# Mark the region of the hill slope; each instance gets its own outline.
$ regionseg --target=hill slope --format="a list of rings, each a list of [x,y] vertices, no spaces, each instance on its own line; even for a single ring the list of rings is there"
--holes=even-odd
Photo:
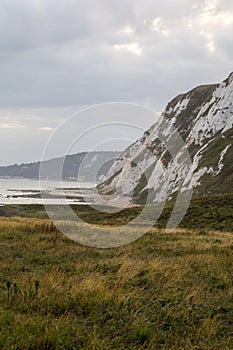
[[[199,86],[184,94],[179,95],[169,102],[158,123],[154,124],[143,136],[122,153],[118,159],[109,170],[106,181],[98,187],[103,193],[116,193],[129,196],[136,202],[143,203],[149,193],[150,203],[158,203],[163,199],[165,188],[167,198],[175,196],[177,192],[192,189],[195,196],[210,194],[228,193],[233,191],[233,173],[232,169],[233,159],[232,145],[233,139],[233,72],[228,78],[219,84]],[[176,131],[178,131],[184,141],[184,148],[178,147]],[[188,150],[190,157],[190,163],[182,160],[184,149]],[[121,180],[127,180],[126,184]],[[170,149],[167,148],[170,142]]]
[[[47,178],[56,179],[58,173],[58,169],[61,165],[63,167],[62,174],[63,179],[78,179],[82,181],[95,181],[95,174],[98,174],[98,178],[105,176],[116,158],[120,153],[116,151],[97,151],[95,152],[83,152],[59,158],[54,158],[43,162],[46,175]],[[0,177],[13,177],[34,178],[38,178],[40,169],[41,162],[32,162],[34,163],[22,164],[16,164],[8,166],[4,166],[0,167]]]

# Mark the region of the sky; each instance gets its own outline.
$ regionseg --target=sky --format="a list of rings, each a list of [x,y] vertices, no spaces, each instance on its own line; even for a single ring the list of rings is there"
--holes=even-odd
[[[0,146],[2,151],[0,155],[0,165],[27,162],[40,159],[45,144],[56,128],[72,114],[85,108],[98,104],[113,102],[125,102],[138,104],[152,109],[157,112],[161,112],[169,101],[178,94],[189,90],[198,85],[219,82],[225,79],[233,69],[233,0],[120,0],[116,1],[102,0],[1,0],[0,6]],[[136,112],[134,122],[146,130],[153,122],[153,113],[142,116]],[[86,121],[84,112],[77,127],[77,135],[91,127]],[[143,132],[136,129],[129,134],[129,143]],[[111,114],[102,119],[117,122],[117,115]],[[80,146],[80,152],[88,147],[88,141]],[[59,147],[55,147],[54,156],[60,155]],[[132,115],[125,117],[125,121],[132,121]]]

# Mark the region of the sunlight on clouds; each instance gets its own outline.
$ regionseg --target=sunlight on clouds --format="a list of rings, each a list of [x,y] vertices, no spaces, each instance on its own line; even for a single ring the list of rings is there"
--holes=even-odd
[[[207,45],[206,45],[208,49],[210,52],[214,52],[216,50],[214,41],[211,39],[207,42]]]
[[[153,20],[153,24],[154,28],[157,28],[162,19],[161,17],[158,17]]]
[[[217,8],[217,6],[219,2],[218,0],[206,0],[205,2],[204,0],[203,10],[209,12],[215,11]]]
[[[233,12],[229,11],[224,11],[219,5],[222,3],[218,0],[196,0],[193,5],[193,9],[195,10],[192,14],[182,18],[179,20],[169,20],[165,18],[161,17],[157,17],[152,20],[143,20],[144,25],[149,26],[152,31],[162,34],[165,36],[167,36],[173,32],[175,27],[185,26],[186,28],[196,30],[197,28],[201,36],[204,34],[199,31],[205,31],[208,42],[208,47],[209,51],[215,51],[214,38],[213,40],[214,34],[219,27],[220,26],[228,26],[233,24]]]
[[[127,25],[123,27],[120,31],[121,33],[128,34],[133,34],[135,32],[133,28],[128,24]]]
[[[23,125],[19,124],[11,123],[7,124],[9,123],[0,123],[0,129],[14,129],[23,128]]]
[[[223,22],[225,25],[229,25],[233,24],[233,14],[227,13],[222,13],[222,16]]]
[[[128,44],[114,45],[114,48],[117,50],[127,50],[131,52],[136,55],[140,56],[142,53],[142,49],[140,48],[138,43],[130,43]]]
[[[160,17],[158,17],[154,19],[152,23],[152,30],[156,32],[160,33],[166,36],[168,36],[169,33],[167,25],[166,26],[162,18]]]
[[[195,30],[199,32],[201,36],[203,36],[206,40],[206,47],[209,52],[213,53],[217,51],[217,47],[215,43],[217,33],[225,26],[229,26],[233,24],[233,13],[230,11],[224,11],[219,5],[221,4],[219,0],[207,0],[205,1],[196,1],[193,7],[197,11],[190,16],[183,19],[183,24],[191,30]]]
[[[190,29],[193,28],[193,22],[191,18],[183,18],[182,20],[182,24],[186,27]]]
[[[208,51],[212,53],[216,51],[216,49],[214,41],[212,34],[202,31],[203,32],[200,32],[201,35],[207,39],[206,48],[207,46]]]
[[[197,10],[201,10],[202,12],[206,12],[215,11],[219,2],[218,0],[198,0],[200,1],[195,1],[193,5],[193,9]]]
[[[51,127],[40,127],[40,130],[43,131],[52,131],[56,129],[52,127]]]
[[[223,25],[221,24],[229,25],[233,23],[233,13],[228,11],[224,11],[217,7],[221,4],[220,3],[219,0],[205,0],[201,5],[197,5],[193,7],[197,9],[198,9],[198,14],[192,18],[191,17],[191,21],[198,22],[202,25]]]

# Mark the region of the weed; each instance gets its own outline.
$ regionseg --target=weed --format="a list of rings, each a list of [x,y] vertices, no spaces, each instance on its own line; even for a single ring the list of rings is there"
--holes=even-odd
[[[141,327],[136,331],[134,335],[134,339],[133,339],[136,344],[143,344],[149,340],[151,336],[151,331],[147,328],[143,326],[144,327]]]

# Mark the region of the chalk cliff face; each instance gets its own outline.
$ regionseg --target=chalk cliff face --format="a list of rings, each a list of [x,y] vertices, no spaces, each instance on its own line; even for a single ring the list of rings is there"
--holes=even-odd
[[[221,84],[199,86],[184,94],[179,95],[169,102],[159,121],[152,126],[144,135],[121,154],[111,167],[104,182],[98,186],[103,193],[117,193],[121,195],[131,196],[132,200],[141,203],[145,202],[145,198],[149,198],[149,202],[159,202],[164,196],[164,189],[168,198],[175,196],[177,192],[192,188],[194,195],[198,195],[233,192],[233,72]],[[177,131],[182,138],[184,144],[182,148],[177,138]],[[187,150],[190,156],[189,161],[181,155]]]

